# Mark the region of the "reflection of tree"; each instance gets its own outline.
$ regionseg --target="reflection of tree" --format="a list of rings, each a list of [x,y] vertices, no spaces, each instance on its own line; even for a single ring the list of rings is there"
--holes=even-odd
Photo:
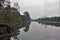
[[[57,27],[60,27],[60,23],[49,23],[41,22],[38,24],[42,23],[40,24],[45,24],[46,26],[49,25]]]
[[[28,31],[30,27],[31,20],[30,16],[28,12],[26,12],[28,13],[24,12],[24,15],[20,15],[22,18],[23,23],[21,27],[18,29],[24,28],[23,30],[24,32],[28,32]],[[16,30],[15,28],[13,34],[14,32],[14,38],[17,39],[17,34],[18,36],[20,32],[17,28]]]
[[[28,32],[28,31],[30,27],[30,21],[26,26],[25,24],[25,28],[24,31],[27,32]]]
[[[26,12],[25,10],[24,15],[21,15],[23,20],[23,24],[22,27],[26,28],[24,30],[26,33],[29,29],[30,23],[31,23],[31,19],[29,14],[27,10]]]
[[[25,28],[23,30],[24,32],[28,32],[30,27],[30,23],[32,22],[29,22],[29,23],[21,27],[21,28]],[[15,32],[15,33],[13,37],[15,38],[13,39],[18,39],[18,36],[16,36],[20,34],[20,31],[18,30],[16,31]],[[20,39],[20,38],[19,37],[19,39]]]

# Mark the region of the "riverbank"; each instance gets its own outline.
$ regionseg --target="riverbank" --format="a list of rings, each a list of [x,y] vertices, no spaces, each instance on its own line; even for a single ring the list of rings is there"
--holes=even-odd
[[[30,20],[33,22],[36,22],[48,25],[51,25],[60,26],[60,16],[58,17],[50,17],[42,18],[34,19]]]

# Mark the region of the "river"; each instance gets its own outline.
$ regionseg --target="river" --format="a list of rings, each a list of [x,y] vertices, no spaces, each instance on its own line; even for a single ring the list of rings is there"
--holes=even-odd
[[[28,32],[24,32],[23,29],[20,29],[20,40],[60,40],[60,27],[58,25],[58,27],[51,25],[40,24],[36,22],[32,22],[30,25],[29,31]]]

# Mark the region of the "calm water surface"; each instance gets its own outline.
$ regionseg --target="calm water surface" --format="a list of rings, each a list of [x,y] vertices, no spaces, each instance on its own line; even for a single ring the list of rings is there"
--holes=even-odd
[[[21,31],[20,34],[20,40],[60,40],[60,27],[52,26],[51,25],[39,24],[35,22],[32,22],[30,26],[30,28],[28,32],[24,32],[21,28],[20,31]]]

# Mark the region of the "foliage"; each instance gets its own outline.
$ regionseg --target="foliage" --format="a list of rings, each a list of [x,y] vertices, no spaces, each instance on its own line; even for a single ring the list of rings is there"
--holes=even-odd
[[[52,17],[42,18],[38,18],[37,21],[40,21],[38,20],[43,21],[56,21],[60,22],[60,16],[58,17]]]
[[[11,22],[8,22],[9,26],[12,28],[18,28],[21,27],[23,21],[22,21],[22,18],[20,17],[20,12],[18,12],[18,9],[16,8],[15,7],[18,7],[18,5],[17,5],[18,3],[13,4],[15,5],[15,7],[11,7],[11,5],[10,5],[10,1],[5,0],[5,5],[6,7],[3,7],[1,6],[3,8],[0,8],[0,15],[2,15],[2,16],[0,16],[0,17],[4,18],[4,20],[6,20]],[[13,21],[15,21],[14,23]],[[16,4],[16,5],[15,4]],[[9,8],[10,7],[10,8]],[[16,10],[15,9],[16,9]],[[3,16],[3,17],[2,16]],[[3,20],[3,19],[2,19]],[[13,22],[13,23],[12,23]]]

